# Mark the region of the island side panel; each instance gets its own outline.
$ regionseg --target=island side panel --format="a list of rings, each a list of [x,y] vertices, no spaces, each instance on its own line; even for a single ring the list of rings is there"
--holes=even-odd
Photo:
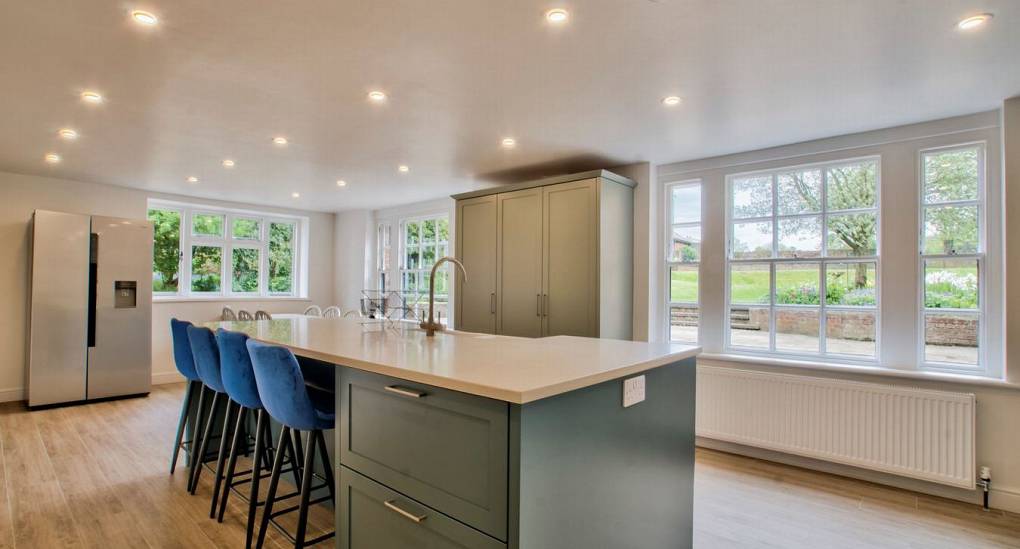
[[[511,408],[510,429],[510,548],[555,549],[570,547],[599,547],[657,549],[691,547],[693,527],[694,430],[696,365],[693,357],[645,372],[646,400],[627,408],[622,407],[623,378]]]

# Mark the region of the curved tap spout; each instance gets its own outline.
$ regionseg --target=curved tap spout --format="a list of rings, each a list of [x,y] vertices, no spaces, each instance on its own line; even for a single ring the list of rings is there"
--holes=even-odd
[[[420,327],[426,331],[426,336],[433,337],[436,331],[441,331],[444,329],[443,325],[435,321],[434,316],[434,300],[435,278],[437,270],[443,263],[449,262],[455,265],[460,271],[466,283],[467,277],[466,270],[462,262],[454,257],[444,256],[436,261],[431,271],[429,286],[429,311],[428,320],[420,324]]]

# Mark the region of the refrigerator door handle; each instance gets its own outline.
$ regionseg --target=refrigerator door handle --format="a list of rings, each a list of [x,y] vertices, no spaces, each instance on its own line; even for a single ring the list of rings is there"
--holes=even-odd
[[[95,233],[90,233],[90,240],[89,271],[88,292],[87,333],[87,346],[91,348],[96,347],[96,329],[98,269],[97,270],[98,247],[99,235]]]

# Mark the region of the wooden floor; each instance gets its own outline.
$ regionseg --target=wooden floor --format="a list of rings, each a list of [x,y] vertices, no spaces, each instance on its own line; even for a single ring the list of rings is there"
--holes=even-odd
[[[0,404],[0,548],[127,547],[243,547],[244,532],[242,503],[234,497],[223,525],[208,518],[210,475],[205,473],[197,496],[186,495],[184,474],[168,475],[168,457],[184,385],[158,386],[149,397],[29,412],[19,403]],[[701,549],[736,547],[829,548],[851,547],[942,548],[1020,547],[1020,516],[994,511],[986,513],[977,507],[829,475],[706,450],[698,450],[695,496],[695,546]],[[324,509],[314,516],[317,527],[326,526],[332,518]],[[274,531],[269,538],[269,547],[286,547],[285,540]]]

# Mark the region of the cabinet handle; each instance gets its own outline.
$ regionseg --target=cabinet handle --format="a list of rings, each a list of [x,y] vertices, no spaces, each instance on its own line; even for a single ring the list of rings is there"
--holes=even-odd
[[[490,313],[495,314],[496,312],[496,295],[494,292],[490,294]]]
[[[384,504],[387,508],[416,523],[420,523],[426,519],[428,515],[416,515],[401,508],[395,504],[395,499],[390,501],[385,501]]]
[[[415,398],[422,398],[428,395],[426,392],[419,391],[399,386],[400,385],[394,385],[390,386],[386,386],[385,390],[393,393],[408,397]]]
[[[537,293],[536,298],[537,298],[536,315],[540,317],[542,316],[542,295]]]
[[[549,298],[548,294],[544,294],[544,311],[543,316],[548,316],[549,314]]]

